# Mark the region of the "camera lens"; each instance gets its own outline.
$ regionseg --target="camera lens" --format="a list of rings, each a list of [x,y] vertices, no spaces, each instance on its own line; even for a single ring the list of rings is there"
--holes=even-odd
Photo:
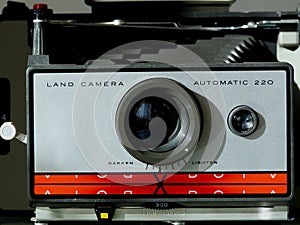
[[[253,133],[256,129],[258,125],[258,117],[256,112],[251,108],[247,106],[239,106],[234,109],[233,109],[229,115],[228,120],[229,127],[232,132],[240,136],[247,136]]]
[[[132,108],[129,115],[129,122],[130,128],[133,134],[139,139],[144,140],[150,137],[155,132],[158,137],[164,136],[161,141],[158,147],[162,146],[170,142],[171,139],[174,138],[180,129],[180,122],[179,115],[177,111],[173,105],[169,102],[162,98],[156,97],[146,97],[135,104]],[[168,149],[155,148],[154,151],[166,151],[171,150],[169,145]],[[166,126],[166,131],[164,135],[163,133],[164,128],[162,126]]]
[[[184,87],[175,81],[165,78],[152,78],[140,82],[129,88],[120,101],[116,114],[116,132],[121,143],[128,153],[140,161],[149,164],[161,166],[174,163],[185,158],[193,152],[197,147],[201,132],[202,125],[201,116],[201,109],[193,95]]]

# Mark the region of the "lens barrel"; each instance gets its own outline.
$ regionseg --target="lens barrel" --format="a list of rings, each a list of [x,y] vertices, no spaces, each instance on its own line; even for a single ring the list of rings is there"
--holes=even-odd
[[[121,100],[116,113],[116,129],[120,142],[129,153],[140,161],[153,165],[164,165],[171,164],[183,159],[194,151],[198,143],[200,137],[202,124],[201,117],[201,110],[193,95],[185,88],[180,84],[170,79],[164,78],[152,78],[141,82],[135,85],[129,90],[125,94]]]

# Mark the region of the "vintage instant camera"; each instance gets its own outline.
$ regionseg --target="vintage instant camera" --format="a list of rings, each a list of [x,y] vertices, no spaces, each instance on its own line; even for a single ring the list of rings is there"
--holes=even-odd
[[[31,12],[32,55],[28,57],[28,68],[26,73],[27,139],[18,137],[27,143],[28,177],[28,189],[30,206],[35,208],[35,222],[68,221],[175,221],[222,220],[291,220],[290,207],[295,191],[294,172],[294,95],[297,91],[297,65],[294,60],[299,42],[299,21],[297,12],[281,13],[231,13],[226,11],[231,1],[216,1],[172,2],[172,7],[164,2],[148,3],[87,1],[92,7],[92,13],[87,15],[56,15],[43,4],[36,4]],[[1,134],[6,140],[16,136],[13,125],[6,122],[1,126]],[[158,12],[153,15],[148,10]]]

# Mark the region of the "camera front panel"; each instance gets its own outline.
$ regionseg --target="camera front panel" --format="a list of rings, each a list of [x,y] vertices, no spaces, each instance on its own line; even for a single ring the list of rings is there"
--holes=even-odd
[[[67,202],[86,202],[93,201],[120,202],[128,200],[135,202],[171,201],[181,203],[200,202],[205,199],[211,201],[243,201],[247,200],[288,201],[292,194],[292,129],[291,125],[292,91],[292,72],[287,64],[273,64],[269,65],[255,65],[213,66],[208,69],[195,69],[178,70],[166,68],[152,70],[147,68],[131,69],[111,72],[103,69],[47,66],[27,69],[27,86],[29,142],[28,146],[30,173],[30,197],[35,202]]]

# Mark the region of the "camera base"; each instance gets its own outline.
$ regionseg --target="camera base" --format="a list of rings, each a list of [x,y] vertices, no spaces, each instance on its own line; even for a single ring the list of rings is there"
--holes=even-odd
[[[112,215],[107,215],[113,221],[164,221],[173,224],[182,221],[223,221],[260,220],[273,220],[282,221],[291,219],[288,214],[289,210],[289,206],[276,206],[274,207],[259,207],[221,208],[218,207],[214,208],[180,208],[164,210],[158,210],[143,208],[137,208],[133,207],[127,208],[117,208]],[[97,216],[94,209],[90,208],[59,208],[37,207],[35,212],[37,216],[31,220],[38,224],[44,224],[48,222],[63,221],[98,221],[99,216]]]

